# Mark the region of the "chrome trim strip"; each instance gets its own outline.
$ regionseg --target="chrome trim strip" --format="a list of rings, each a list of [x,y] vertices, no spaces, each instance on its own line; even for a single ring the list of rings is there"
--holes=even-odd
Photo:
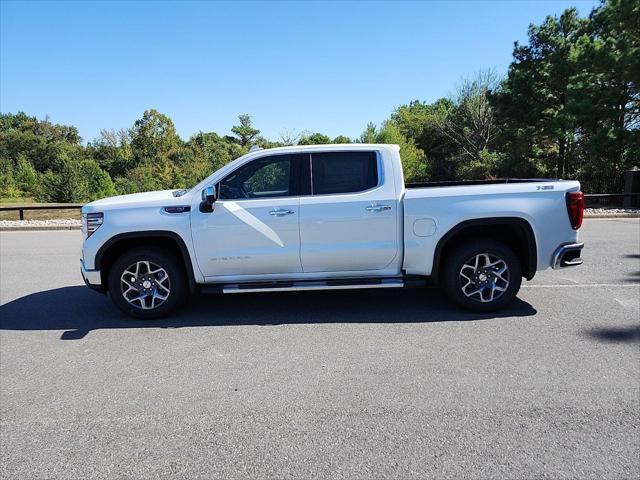
[[[572,244],[568,244],[560,246],[554,253],[552,259],[551,266],[553,269],[557,269],[566,268],[572,266],[576,266],[582,264],[582,260],[578,261],[578,259],[574,260],[570,262],[566,265],[561,265],[561,260],[565,253],[570,251],[577,250],[581,251],[584,247],[584,243],[576,243]]]

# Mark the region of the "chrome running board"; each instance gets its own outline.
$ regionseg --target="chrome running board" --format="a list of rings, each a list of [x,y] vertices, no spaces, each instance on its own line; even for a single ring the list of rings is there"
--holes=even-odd
[[[348,279],[342,280],[302,281],[294,282],[272,282],[236,284],[225,284],[222,288],[222,292],[226,294],[241,293],[269,292],[274,291],[301,291],[324,290],[363,289],[374,288],[401,288],[405,285],[402,279],[362,279],[358,280]]]

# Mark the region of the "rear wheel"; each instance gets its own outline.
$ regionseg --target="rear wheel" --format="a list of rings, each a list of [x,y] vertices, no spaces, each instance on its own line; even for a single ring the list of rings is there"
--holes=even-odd
[[[458,304],[468,310],[480,312],[486,312],[498,310],[513,301],[521,286],[522,274],[520,261],[512,249],[503,243],[491,240],[479,240],[472,243],[460,245],[451,252],[445,260],[445,264],[443,268],[442,286],[449,297]]]
[[[109,274],[109,295],[116,306],[125,313],[134,317],[144,319],[158,318],[168,314],[183,303],[187,296],[188,291],[187,282],[183,267],[171,252],[154,248],[136,248],[124,254],[113,264]]]

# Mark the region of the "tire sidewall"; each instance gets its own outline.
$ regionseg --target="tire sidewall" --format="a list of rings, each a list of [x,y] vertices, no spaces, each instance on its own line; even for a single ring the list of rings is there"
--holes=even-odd
[[[161,249],[149,248],[138,248],[124,254],[115,261],[109,273],[108,285],[109,295],[116,306],[126,314],[141,319],[152,319],[164,316],[180,306],[185,301],[187,290],[184,269],[172,253]],[[158,307],[151,310],[144,310],[133,306],[122,296],[120,282],[121,276],[125,269],[138,261],[149,261],[158,265],[165,269],[169,277],[170,285],[170,293],[167,299]]]
[[[456,247],[446,261],[443,278],[443,287],[448,296],[459,305],[466,309],[478,312],[489,312],[501,309],[513,301],[520,288],[522,279],[522,268],[518,258],[511,248],[501,242],[489,240],[481,240],[468,244],[463,244]],[[466,296],[462,291],[459,278],[459,272],[467,260],[480,253],[486,253],[500,257],[506,262],[509,270],[509,284],[506,291],[494,301],[483,303]]]

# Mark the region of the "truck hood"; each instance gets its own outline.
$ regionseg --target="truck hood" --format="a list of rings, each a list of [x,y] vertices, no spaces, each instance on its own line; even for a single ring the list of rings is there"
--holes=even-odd
[[[101,212],[107,210],[144,207],[182,205],[189,204],[190,200],[187,195],[178,197],[174,197],[173,192],[176,190],[164,190],[123,195],[105,198],[84,205],[82,209],[82,213]]]

